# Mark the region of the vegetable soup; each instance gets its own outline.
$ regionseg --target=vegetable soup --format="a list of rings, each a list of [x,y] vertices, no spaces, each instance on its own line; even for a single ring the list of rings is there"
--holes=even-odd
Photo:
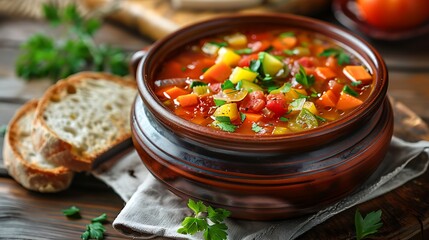
[[[223,131],[244,134],[260,135],[285,134],[302,131],[319,127],[341,118],[362,104],[368,97],[372,90],[373,77],[358,59],[323,35],[296,29],[269,30],[257,30],[233,32],[206,38],[187,46],[163,64],[156,78],[156,93],[162,103],[178,116],[194,123]]]

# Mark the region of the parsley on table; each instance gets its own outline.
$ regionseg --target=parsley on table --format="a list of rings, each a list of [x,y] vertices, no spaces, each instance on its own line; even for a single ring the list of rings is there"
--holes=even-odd
[[[65,216],[69,217],[73,217],[80,218],[80,209],[75,206],[72,206],[66,209],[63,209],[62,212]]]
[[[300,65],[299,67],[299,71],[295,76],[296,81],[305,87],[308,88],[314,84],[315,80],[314,76],[312,75],[307,75],[305,69]]]
[[[327,49],[326,49],[321,53],[318,55],[321,56],[327,57],[332,56],[336,58],[337,58],[339,64],[341,65],[350,63],[350,56],[345,53],[344,50],[340,49],[333,48],[329,48]]]
[[[74,73],[85,70],[102,71],[109,71],[118,75],[124,75],[128,74],[128,63],[126,54],[122,50],[102,44],[95,44],[93,37],[95,33],[101,26],[101,22],[96,18],[85,19],[79,14],[75,5],[70,5],[60,10],[55,5],[45,4],[43,7],[43,11],[46,18],[54,27],[60,27],[67,30],[67,35],[62,38],[48,36],[41,34],[34,35],[21,45],[20,52],[16,62],[16,69],[17,75],[26,79],[31,79],[47,77],[56,80],[66,77]]]
[[[377,230],[382,227],[383,223],[381,221],[382,210],[375,211],[369,213],[363,218],[361,214],[358,209],[357,209],[355,213],[355,221],[356,235],[356,239],[359,240],[363,239],[370,235],[375,233],[379,231]]]
[[[177,230],[178,233],[185,234],[189,234],[193,235],[198,232],[203,232],[203,236],[205,240],[226,240],[228,227],[223,221],[230,216],[230,212],[224,209],[220,208],[213,208],[209,206],[204,205],[201,201],[196,202],[189,198],[188,206],[194,213],[194,215],[190,217],[186,217],[181,224],[182,227]]]
[[[106,230],[102,223],[98,222],[94,222],[87,225],[86,226],[86,231],[81,235],[81,239],[85,240],[92,239],[98,239],[96,240],[104,239],[104,233]]]
[[[102,223],[106,221],[107,219],[107,215],[108,214],[104,213],[99,216],[92,219],[91,222],[98,222]]]

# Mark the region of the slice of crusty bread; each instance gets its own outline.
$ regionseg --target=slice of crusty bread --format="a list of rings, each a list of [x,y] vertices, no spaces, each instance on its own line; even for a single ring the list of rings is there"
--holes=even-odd
[[[28,189],[41,192],[57,192],[66,189],[70,184],[73,177],[73,172],[63,166],[59,166],[49,163],[39,154],[34,150],[31,139],[31,126],[37,105],[37,100],[31,100],[20,108],[10,122],[4,141],[3,153],[5,165],[9,173],[15,180]]]
[[[33,123],[32,138],[35,149],[50,162],[67,167],[76,171],[90,170],[96,158],[116,145],[121,143],[131,137],[130,122],[130,116],[131,106],[137,93],[136,82],[128,81],[116,76],[103,73],[83,72],[71,76],[59,82],[47,90],[39,103]]]

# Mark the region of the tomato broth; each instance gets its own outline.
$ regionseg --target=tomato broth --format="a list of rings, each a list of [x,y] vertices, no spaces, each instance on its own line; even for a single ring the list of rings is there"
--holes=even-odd
[[[372,90],[373,77],[361,61],[350,53],[323,35],[296,29],[277,29],[268,31],[257,30],[232,32],[205,38],[188,45],[163,64],[156,78],[156,94],[166,107],[182,118],[194,123],[223,131],[244,134],[260,135],[287,134],[316,128],[337,120],[361,105],[368,97]]]

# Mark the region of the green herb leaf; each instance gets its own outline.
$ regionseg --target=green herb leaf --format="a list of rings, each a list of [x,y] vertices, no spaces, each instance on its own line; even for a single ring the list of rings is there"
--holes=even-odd
[[[356,87],[360,85],[361,83],[362,85],[362,81],[352,81],[351,84],[352,86]]]
[[[314,83],[315,79],[314,76],[310,75],[306,75],[305,69],[300,65],[299,67],[299,71],[295,76],[296,81],[302,85],[307,88],[311,87]]]
[[[16,62],[16,71],[17,75],[25,79],[43,78],[45,77],[50,78],[56,81],[77,72],[84,71],[109,71],[118,75],[124,75],[128,74],[128,57],[122,50],[101,44],[95,44],[92,37],[101,26],[101,22],[97,19],[92,18],[86,19],[80,16],[75,5],[70,5],[62,9],[58,9],[56,5],[44,5],[43,10],[46,18],[54,25],[59,25],[66,30],[67,36],[58,36],[52,37],[40,34],[34,35],[21,45],[20,52]]]
[[[241,55],[244,54],[250,54],[254,51],[250,48],[246,48],[242,49],[234,50],[234,52]]]
[[[191,199],[189,199],[188,203],[188,207],[192,210],[193,210],[195,214],[197,214],[201,212],[205,212],[206,210],[206,206],[200,201],[196,202]],[[225,121],[230,122],[229,117],[225,117],[228,119],[223,119],[224,122]],[[223,118],[219,117],[216,117],[220,119],[216,119],[219,121],[223,121],[221,120]]]
[[[260,60],[259,59],[257,60],[251,60],[250,62],[249,69],[254,72],[259,72],[260,67],[261,69],[262,64]]]
[[[241,122],[244,122],[246,118],[246,115],[244,113],[240,112],[240,116]]]
[[[228,227],[223,223],[217,223],[208,227],[204,232],[203,236],[205,240],[226,240],[227,238],[227,231]]]
[[[292,84],[288,82],[288,83],[283,84],[279,89],[281,93],[288,93],[290,91]]]
[[[321,122],[325,122],[328,121],[324,118],[320,116],[316,115],[313,115]]]
[[[224,122],[215,122],[215,125],[219,127],[222,130],[228,132],[234,132],[236,130],[237,126],[233,125],[232,123]]]
[[[4,137],[6,135],[7,129],[7,125],[1,125],[0,128],[0,137]]]
[[[211,44],[215,45],[219,47],[227,47],[228,45],[228,43],[226,42],[208,42]]]
[[[284,53],[291,56],[294,55],[295,55],[295,51],[294,50],[286,49],[288,50],[283,50]]]
[[[253,123],[252,126],[252,131],[256,132],[257,133],[261,132],[263,129],[264,128],[260,127],[257,123]]]
[[[244,80],[240,80],[240,82],[239,80],[235,87],[236,90],[241,90],[242,89],[243,81]]]
[[[81,235],[81,239],[85,239],[83,240],[90,239],[98,239],[96,240],[104,239],[104,237],[105,227],[99,222],[96,222],[86,225],[86,231]]]
[[[226,104],[227,101],[224,100],[214,99],[214,102],[217,107],[218,105],[218,107],[223,105]]]
[[[359,96],[359,94],[357,92],[347,85],[344,86],[342,91],[345,93],[355,97]]]
[[[101,215],[97,217],[92,219],[91,222],[98,222],[102,223],[106,221],[107,219],[107,215],[108,214],[105,213],[101,214]]]
[[[222,85],[221,83],[221,89],[223,90],[230,89],[234,89],[234,85],[230,80],[226,80]]]
[[[193,81],[190,83],[190,87],[191,89],[197,86],[207,86],[208,84],[204,82],[198,81]]]
[[[294,37],[295,35],[295,33],[290,31],[289,32],[285,32],[280,34],[279,36],[282,38],[289,37]]]
[[[80,219],[80,209],[75,206],[71,206],[71,207],[67,209],[63,209],[62,211],[63,215],[64,215],[68,217],[79,217]]]
[[[279,120],[283,122],[287,122],[290,120],[288,118],[284,117],[280,117]]]
[[[377,230],[382,227],[383,223],[382,224],[381,219],[382,211],[380,210],[371,212],[365,216],[365,218],[364,219],[357,208],[355,215],[355,217],[356,239],[359,240],[363,239],[370,235],[375,233],[379,231]]]
[[[187,205],[194,211],[194,216],[189,216],[185,218],[181,224],[182,227],[177,230],[178,233],[185,234],[190,234],[192,235],[198,232],[203,232],[203,236],[205,240],[227,240],[227,230],[228,228],[223,222],[226,218],[230,216],[230,212],[224,209],[218,208],[213,208],[210,206],[206,206],[200,201],[196,202],[190,199]]]
[[[304,105],[305,101],[306,103],[306,98],[296,98],[298,99],[294,99],[290,104],[291,110],[297,111],[302,109]]]
[[[350,56],[345,53],[344,50],[340,49],[333,48],[329,48],[327,49],[326,49],[321,53],[318,55],[321,56],[327,57],[332,56],[336,58],[337,58],[339,64],[341,65],[350,63]]]

